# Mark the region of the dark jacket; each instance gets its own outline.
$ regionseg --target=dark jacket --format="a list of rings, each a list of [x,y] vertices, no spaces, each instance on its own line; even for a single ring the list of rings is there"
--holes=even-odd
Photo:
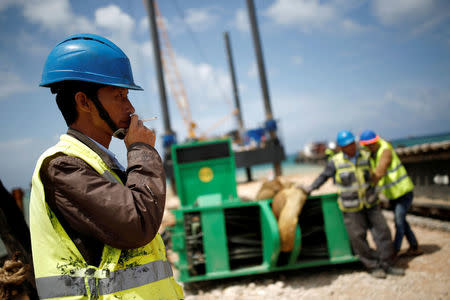
[[[152,146],[142,143],[134,143],[127,149],[128,167],[126,172],[121,171],[108,154],[103,151],[95,143],[82,133],[70,128],[67,133],[81,141],[99,155],[109,168],[121,178],[124,185],[109,181],[98,173],[82,159],[61,153],[57,153],[45,160],[40,171],[40,175],[44,185],[46,201],[89,265],[99,265],[104,244],[121,249],[130,249],[143,246],[152,240],[157,233],[161,223],[164,211],[166,190],[165,175],[161,159],[158,153]]]

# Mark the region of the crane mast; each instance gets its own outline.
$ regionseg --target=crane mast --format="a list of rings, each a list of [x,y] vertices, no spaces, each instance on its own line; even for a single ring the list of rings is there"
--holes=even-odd
[[[189,138],[196,138],[195,127],[196,129],[196,123],[192,121],[192,117],[186,91],[185,92],[184,84],[177,66],[174,52],[172,47],[170,41],[164,20],[160,12],[157,1],[154,1],[154,4],[157,26],[161,34],[161,38],[163,49],[161,58],[165,76],[166,76],[172,96],[176,102],[180,113],[187,129]]]

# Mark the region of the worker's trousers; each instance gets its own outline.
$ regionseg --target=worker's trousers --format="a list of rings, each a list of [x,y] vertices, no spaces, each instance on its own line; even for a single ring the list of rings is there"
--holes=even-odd
[[[390,230],[378,204],[376,206],[369,209],[364,209],[358,212],[344,213],[344,221],[353,250],[359,257],[362,263],[369,269],[381,268],[386,269],[392,265],[394,251],[391,234]],[[370,230],[377,248],[376,251],[372,250],[369,245],[367,239],[367,230]]]
[[[394,241],[394,247],[395,251],[399,252],[401,248],[403,237],[405,236],[411,248],[417,248],[418,244],[417,240],[409,224],[406,219],[406,214],[412,203],[413,199],[413,192],[410,192],[394,200],[390,200],[390,206],[394,209],[395,223],[396,231]]]

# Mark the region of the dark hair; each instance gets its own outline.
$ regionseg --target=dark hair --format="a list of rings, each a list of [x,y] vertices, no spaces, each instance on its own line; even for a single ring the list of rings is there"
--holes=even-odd
[[[95,83],[80,81],[64,81],[62,82],[56,83],[51,86],[51,90],[52,94],[56,94],[56,102],[66,122],[67,126],[69,126],[75,122],[78,117],[78,113],[76,109],[76,105],[75,98],[76,93],[81,92],[85,93],[89,98],[97,97],[97,93],[100,88],[105,86],[104,85]]]

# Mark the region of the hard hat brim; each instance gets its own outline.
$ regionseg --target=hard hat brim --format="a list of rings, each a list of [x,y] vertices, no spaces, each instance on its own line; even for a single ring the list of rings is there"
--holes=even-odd
[[[375,143],[379,140],[379,136],[377,134],[377,136],[371,139],[367,140],[360,140],[360,144],[363,145],[369,145]]]
[[[45,82],[41,82],[38,86],[45,87],[51,87],[52,84],[60,82],[71,81],[78,81],[91,82],[106,85],[121,87],[127,88],[133,90],[138,90],[142,91],[145,90],[141,87],[135,84],[128,84],[120,83],[106,82],[102,80],[84,79],[86,78],[76,77],[66,77],[66,78],[55,80],[53,81],[49,80]]]

